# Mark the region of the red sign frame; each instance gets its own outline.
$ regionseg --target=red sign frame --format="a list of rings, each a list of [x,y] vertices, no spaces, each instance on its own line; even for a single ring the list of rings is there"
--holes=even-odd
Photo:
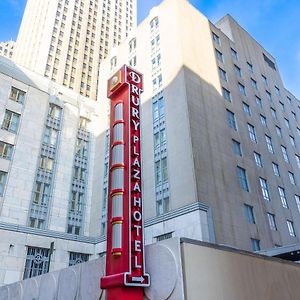
[[[107,300],[119,299],[143,300],[143,288],[150,286],[150,275],[145,273],[144,240],[143,215],[142,187],[141,174],[141,153],[140,112],[140,96],[143,90],[143,79],[142,74],[125,65],[108,81],[108,97],[111,101],[110,128],[109,190],[108,203],[107,255],[106,260],[106,276],[101,278],[101,288],[107,289]]]

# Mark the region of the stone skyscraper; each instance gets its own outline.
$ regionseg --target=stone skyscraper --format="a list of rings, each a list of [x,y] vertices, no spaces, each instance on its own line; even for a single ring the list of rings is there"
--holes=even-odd
[[[98,80],[99,66],[101,61],[109,52],[111,48],[119,44],[128,34],[130,30],[136,26],[136,0],[32,0],[28,0],[19,32],[15,51],[12,59],[20,65],[47,77],[56,82],[70,88],[85,96],[96,100]]]

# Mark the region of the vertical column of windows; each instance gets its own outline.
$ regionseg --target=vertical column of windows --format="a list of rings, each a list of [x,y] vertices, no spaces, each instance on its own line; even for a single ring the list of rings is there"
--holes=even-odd
[[[87,126],[88,120],[84,118],[80,118],[80,122],[77,134],[75,154],[73,168],[73,175],[69,203],[68,219],[67,230],[68,233],[78,235],[82,234],[83,229],[84,217],[86,202],[86,193],[88,181],[87,182],[88,164],[88,153],[90,134],[87,130]]]
[[[167,152],[166,134],[165,111],[165,104],[163,94],[160,90],[162,86],[161,63],[160,42],[159,25],[159,21],[158,17],[156,17],[150,21],[151,41],[151,53],[152,71],[153,91],[155,94],[152,99],[153,119],[153,128],[154,150],[154,164],[155,180],[156,202],[156,211],[158,215],[168,212],[169,208],[169,188],[168,175]]]
[[[102,235],[106,233],[107,227],[107,214],[108,194],[108,177],[109,171],[108,173],[109,163],[109,155],[110,139],[109,130],[106,131],[105,144],[105,148],[104,167],[103,186],[102,207],[101,229],[101,233]]]
[[[32,199],[29,214],[29,226],[35,228],[46,229],[50,205],[51,195],[54,178],[56,161],[58,140],[61,127],[61,121],[62,109],[57,105],[50,103],[44,131],[44,134],[41,148],[38,167],[32,195]]]

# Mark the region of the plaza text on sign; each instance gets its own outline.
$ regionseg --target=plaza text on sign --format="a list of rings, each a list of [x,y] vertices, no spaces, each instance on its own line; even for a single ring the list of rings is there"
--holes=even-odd
[[[143,214],[141,171],[140,101],[140,96],[142,92],[142,75],[129,67],[125,66],[108,81],[108,96],[111,101],[110,130],[110,152],[109,175],[108,219],[107,242],[106,276],[101,278],[101,287],[107,290],[107,300],[120,299],[127,299],[134,300],[143,299],[143,287],[151,285],[149,275],[145,273]]]

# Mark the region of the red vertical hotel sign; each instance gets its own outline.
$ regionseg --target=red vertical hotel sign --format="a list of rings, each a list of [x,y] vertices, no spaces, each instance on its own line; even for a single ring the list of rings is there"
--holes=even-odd
[[[101,288],[107,289],[107,300],[143,300],[143,287],[150,286],[150,277],[145,272],[144,243],[143,230],[143,214],[141,170],[140,131],[140,96],[143,88],[142,75],[129,67],[123,66],[108,82],[108,96],[111,101],[110,130],[109,193],[108,204],[107,256],[106,265],[106,275],[101,280]]]

